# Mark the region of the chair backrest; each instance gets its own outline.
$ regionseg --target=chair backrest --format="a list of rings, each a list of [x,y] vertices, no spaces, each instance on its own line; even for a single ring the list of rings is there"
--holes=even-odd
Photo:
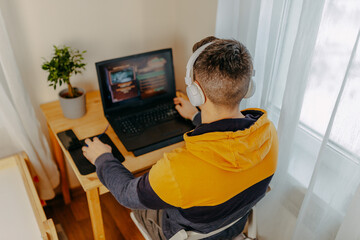
[[[183,231],[185,230],[180,231],[171,238],[170,240],[198,240],[213,236],[223,231],[224,231],[239,221],[242,218],[240,218],[235,221],[221,228],[206,234],[204,234],[192,231]],[[235,238],[236,239],[237,238],[243,240],[254,240],[258,237],[257,236],[256,215],[255,217],[256,212],[255,207],[253,207],[250,211],[244,230],[240,235]]]
[[[188,231],[182,230],[176,233],[170,240],[198,240],[206,238],[212,236],[225,230],[230,227],[241,219],[242,218],[240,218],[235,221],[221,228],[209,233],[205,234],[200,233],[192,231]],[[243,233],[236,237],[234,240],[255,240],[257,236],[256,216],[255,207],[253,207],[250,212],[247,222],[244,229]],[[146,240],[152,240],[151,238],[144,227],[137,221],[133,213],[131,211],[130,216],[131,218],[145,239]]]
[[[257,240],[257,230],[256,209],[255,205],[250,211],[246,224],[243,231],[240,235],[232,240]],[[222,228],[216,230],[207,234],[202,234],[197,232],[189,231],[182,230],[175,234],[170,240],[198,240],[206,238],[214,235],[220,232],[225,230],[230,227],[242,218],[240,218],[232,223]],[[132,219],[145,239],[146,240],[152,240],[146,230],[136,219],[133,213],[131,211],[130,215]],[[267,193],[272,190],[268,185],[266,192]]]

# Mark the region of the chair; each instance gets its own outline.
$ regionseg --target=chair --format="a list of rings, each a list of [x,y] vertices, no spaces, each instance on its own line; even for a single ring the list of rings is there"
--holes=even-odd
[[[25,236],[29,239],[58,240],[58,236],[56,230],[53,220],[47,218],[43,209],[29,169],[32,167],[28,157],[25,152],[20,152],[20,153],[0,159],[0,176],[1,180],[0,185],[1,196],[0,199],[0,219],[2,230],[0,234],[0,239],[21,239]],[[21,225],[27,225],[26,229]]]
[[[242,233],[233,239],[234,240],[256,240],[257,238],[257,231],[256,214],[256,210],[255,205],[251,210],[246,224],[243,233]],[[207,237],[209,237],[218,233],[225,230],[232,225],[238,221],[236,221],[224,227],[207,234],[203,234],[191,231],[188,231],[182,230],[175,234],[170,240],[194,240],[203,239]],[[145,228],[139,223],[135,217],[135,215],[131,211],[130,216],[133,221],[145,239],[146,240],[152,240]]]

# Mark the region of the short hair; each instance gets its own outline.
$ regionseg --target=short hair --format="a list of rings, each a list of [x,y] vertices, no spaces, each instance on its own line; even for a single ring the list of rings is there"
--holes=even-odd
[[[215,104],[230,108],[232,108],[239,104],[247,92],[252,75],[253,69],[252,59],[250,54],[246,47],[238,41],[234,40],[219,39],[215,37],[210,36],[194,44],[193,51],[196,51],[198,48],[207,43],[212,42],[199,56],[195,62],[193,68],[195,78],[200,84],[206,96]]]

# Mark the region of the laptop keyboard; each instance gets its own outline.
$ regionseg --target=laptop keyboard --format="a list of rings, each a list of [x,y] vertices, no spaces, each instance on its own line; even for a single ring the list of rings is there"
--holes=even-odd
[[[176,109],[175,109],[173,104],[163,104],[149,110],[133,115],[127,117],[123,117],[116,119],[117,124],[120,128],[123,133],[127,135],[136,135],[140,133],[147,128],[158,124],[164,122],[171,120],[180,116]]]

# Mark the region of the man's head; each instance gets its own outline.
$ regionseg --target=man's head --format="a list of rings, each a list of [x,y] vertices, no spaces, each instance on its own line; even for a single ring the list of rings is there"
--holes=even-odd
[[[207,43],[212,42],[199,56],[195,62],[193,68],[195,78],[194,80],[198,81],[206,96],[212,103],[223,107],[232,108],[238,105],[247,92],[253,69],[252,60],[251,56],[245,46],[237,41],[220,39],[211,36],[203,39],[193,45],[193,51],[196,51],[198,48]]]

